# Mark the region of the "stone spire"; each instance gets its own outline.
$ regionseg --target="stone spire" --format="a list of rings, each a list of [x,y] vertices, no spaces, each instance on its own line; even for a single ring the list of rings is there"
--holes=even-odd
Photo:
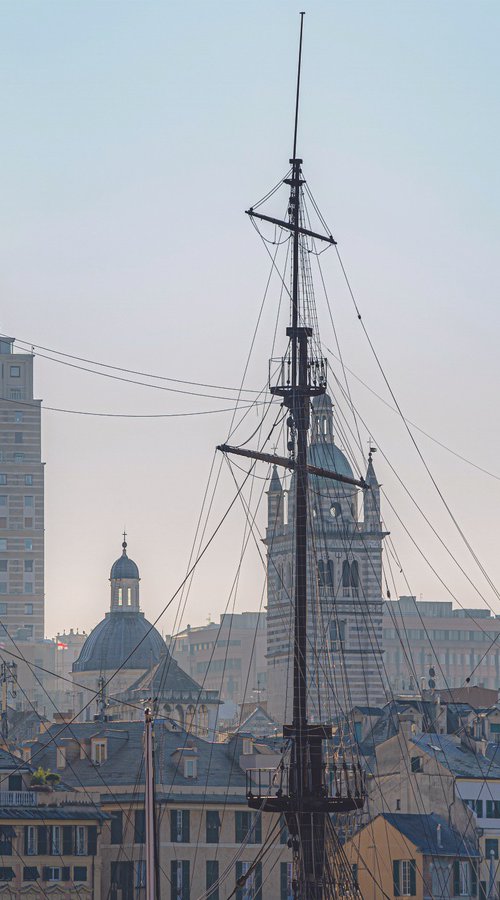
[[[366,530],[377,531],[381,531],[380,510],[380,487],[375,472],[373,462],[373,455],[376,451],[376,448],[370,446],[367,470],[365,480],[368,486],[364,496],[364,524]]]

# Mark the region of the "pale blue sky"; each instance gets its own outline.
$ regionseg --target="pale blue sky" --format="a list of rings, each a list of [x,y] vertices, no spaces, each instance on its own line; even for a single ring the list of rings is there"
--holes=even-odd
[[[22,339],[115,364],[198,381],[238,385],[267,277],[268,259],[242,211],[284,175],[291,150],[293,87],[300,4],[292,2],[21,2],[1,4],[0,62],[2,137],[1,329]],[[499,188],[500,8],[496,2],[358,2],[307,3],[299,148],[310,185],[340,245],[368,328],[406,414],[441,440],[500,475],[497,400],[499,377]],[[118,552],[124,521],[143,577],[143,606],[150,617],[158,613],[183,576],[214,445],[226,437],[229,416],[157,421],[83,419],[47,412],[44,417],[44,457],[47,463],[47,632],[70,625],[92,626],[108,606],[107,569]],[[37,393],[48,405],[119,412],[156,412],[210,408],[214,403],[111,382],[39,359],[36,371]],[[500,574],[497,519],[499,485],[421,439],[422,447],[459,518],[495,581]],[[355,384],[353,393],[374,435],[479,584],[479,577],[465,554],[396,418]],[[224,609],[242,536],[243,518],[238,511],[213,549],[193,586],[185,621],[197,622]],[[332,258],[323,257],[346,362],[379,391],[384,390]],[[380,454],[376,463],[387,490],[437,568],[468,606],[477,600],[403,498]],[[410,547],[390,512],[386,513],[414,590],[429,599],[448,597]],[[247,382],[253,388],[264,384],[277,298],[276,284],[265,312]],[[237,608],[258,607],[262,580],[255,554],[250,554],[236,601]],[[324,343],[334,346],[326,310],[318,291],[318,309]],[[218,510],[230,497],[233,482],[224,473]]]

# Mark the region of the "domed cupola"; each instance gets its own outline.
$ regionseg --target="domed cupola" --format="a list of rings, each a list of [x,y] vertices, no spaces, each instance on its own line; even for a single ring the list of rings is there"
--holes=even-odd
[[[127,547],[126,536],[124,532],[124,540],[122,544],[122,555],[112,564],[110,575],[110,580],[117,579],[140,579],[139,570],[137,564],[127,556]]]
[[[73,665],[73,672],[99,672],[121,668],[137,670],[146,669],[158,662],[161,654],[165,649],[165,643],[158,631],[145,618],[139,604],[139,570],[137,564],[127,556],[127,545],[124,534],[122,554],[113,564],[110,574],[111,597],[110,610],[102,621],[94,628],[81,649],[80,655]]]
[[[350,478],[354,477],[352,469],[346,457],[334,441],[333,418],[333,407],[331,399],[327,393],[313,398],[312,404],[313,408],[311,432],[311,441],[308,452],[308,459],[310,464]]]

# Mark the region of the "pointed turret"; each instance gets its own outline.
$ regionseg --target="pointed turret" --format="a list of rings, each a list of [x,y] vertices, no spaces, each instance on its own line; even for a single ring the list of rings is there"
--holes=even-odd
[[[274,464],[267,494],[268,494],[268,532],[274,534],[277,528],[283,526],[283,504],[284,500],[283,487],[276,466]]]
[[[368,486],[365,492],[364,499],[364,516],[365,530],[374,531],[381,531],[380,510],[380,485],[377,479],[373,463],[373,455],[376,451],[376,448],[370,447],[368,459],[368,465],[365,480]]]
[[[122,545],[122,554],[114,563],[111,569],[110,575],[111,595],[111,602],[110,607],[111,611],[123,611],[136,612],[140,610],[139,601],[139,584],[140,578],[137,564],[127,556],[127,548],[126,535],[124,532],[124,539]]]

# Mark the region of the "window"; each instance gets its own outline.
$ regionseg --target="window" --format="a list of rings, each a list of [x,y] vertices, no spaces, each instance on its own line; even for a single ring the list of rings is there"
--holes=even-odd
[[[23,627],[24,632],[27,639],[32,639],[33,637],[33,625],[29,625],[25,624]]]
[[[118,605],[121,606],[123,605],[123,589],[120,587],[119,586],[117,593],[118,601]]]
[[[80,826],[76,826],[76,840],[75,845],[76,855],[82,856],[86,855],[87,848],[86,843],[86,830],[85,826]]]
[[[217,885],[211,892],[210,889],[212,886],[217,884],[219,877],[219,864],[218,860],[206,860],[206,882],[207,900],[219,900],[219,891]]]
[[[219,843],[220,825],[220,820],[219,811],[215,810],[209,810],[206,814],[206,843]]]
[[[15,452],[13,455],[13,459],[14,463],[22,463],[24,460],[24,453],[20,452]]]
[[[293,876],[292,873],[292,864],[287,862],[282,862],[280,865],[280,900],[294,900],[294,895],[292,881]]]
[[[492,819],[493,818],[500,818],[500,801],[486,800],[486,818]]]
[[[25,517],[24,520],[24,527],[27,528],[32,528],[33,526],[33,517]]]
[[[24,549],[27,551],[33,550],[33,540],[31,539],[25,539],[24,542]]]
[[[197,760],[193,758],[188,758],[184,760],[184,778],[196,778],[197,774]]]
[[[24,562],[24,572],[27,573],[32,573],[34,568],[34,563],[33,559],[25,559]]]
[[[37,850],[38,846],[37,835],[38,834],[36,826],[29,825],[31,826],[25,826],[24,831],[25,848],[24,849],[25,854],[30,856],[37,855]]]
[[[123,840],[123,816],[121,811],[119,812],[111,812],[111,844],[121,844]]]
[[[492,855],[495,860],[498,860],[499,856],[499,844],[498,839],[485,839],[485,856],[486,860],[491,859]]]
[[[415,860],[393,860],[393,870],[394,896],[416,896],[416,865]]]
[[[476,865],[469,862],[470,861],[457,860],[453,864],[453,895],[456,897],[466,896],[467,897],[477,895],[477,872]]]
[[[139,844],[145,844],[145,809],[135,810],[134,817],[134,843]]]
[[[22,389],[18,388],[11,388],[9,392],[10,399],[13,400],[22,400],[23,398],[23,393]]]
[[[236,894],[236,900],[262,900],[262,863],[254,863],[243,861],[236,862],[236,882],[240,885],[237,889]]]
[[[345,641],[346,622],[335,621],[330,623],[330,635],[331,649],[333,650],[341,648]]]
[[[3,473],[1,473],[0,476],[0,484],[5,485],[7,484],[7,474]]]
[[[107,744],[106,740],[96,740],[92,742],[92,760],[94,764],[99,765],[106,761],[107,755]]]
[[[24,610],[24,614],[29,616],[33,615],[33,603],[26,603],[25,606]]]
[[[17,423],[22,423],[24,419],[24,414],[20,411],[15,411],[14,416],[14,421]]]
[[[186,843],[190,842],[190,821],[189,810],[175,810],[171,810],[171,843],[177,843],[179,842]]]
[[[12,839],[14,835],[14,831],[12,827],[8,825],[6,826],[0,826],[0,856],[8,856],[12,855]]]
[[[73,882],[86,882],[88,877],[87,874],[87,866],[75,866],[73,870]]]
[[[15,432],[14,435],[14,442],[15,444],[19,444],[23,443],[23,433],[21,432]]]
[[[131,606],[132,602],[132,598],[131,593],[132,595],[131,589],[129,586],[127,589],[127,605],[130,606]]]
[[[61,874],[61,867],[50,867],[48,866],[43,868],[43,881],[62,881]]]
[[[146,860],[140,860],[134,865],[136,866],[135,879],[135,884],[136,888],[146,888]]]
[[[0,615],[3,616],[7,615],[7,603],[4,602],[0,602]],[[6,593],[6,591],[2,592],[1,589],[0,589],[0,593]],[[0,588],[1,588],[2,584],[1,582],[0,584]]]
[[[171,900],[189,900],[190,894],[189,884],[190,880],[190,866],[189,861],[179,860],[171,861]]]
[[[61,829],[59,825],[49,826],[50,840],[50,855],[61,855]]]
[[[0,506],[4,507],[8,505],[7,504],[8,500],[7,495],[0,495]]]
[[[0,581],[0,594],[6,594],[8,593],[8,589],[7,582],[3,581]]]
[[[358,595],[359,581],[359,568],[358,563],[355,559],[351,564],[350,571],[350,583],[353,597]]]
[[[20,377],[21,373],[21,371],[20,366],[16,366],[12,365],[10,367],[10,377]]]
[[[25,477],[25,485],[28,486],[32,486],[33,484],[33,475],[31,474],[26,474]]]
[[[10,867],[0,867],[0,882],[7,882],[13,880],[14,876],[14,870]]]
[[[32,594],[33,592],[33,584],[34,583],[25,581],[24,584],[24,593],[27,594]]]
[[[342,578],[343,596],[349,596],[350,580],[350,565],[348,560],[344,560],[342,566]]]
[[[235,843],[242,843],[247,840],[248,834],[248,843],[253,844],[261,843],[262,838],[261,821],[261,816],[257,813],[252,814],[251,812],[236,811],[235,816]]]
[[[34,504],[34,499],[33,495],[25,495],[24,498],[24,504],[25,508],[33,508]]]
[[[23,881],[28,882],[37,881],[39,878],[39,872],[36,866],[25,866],[23,869]]]
[[[420,756],[411,757],[411,772],[414,773],[423,772],[422,758]]]

